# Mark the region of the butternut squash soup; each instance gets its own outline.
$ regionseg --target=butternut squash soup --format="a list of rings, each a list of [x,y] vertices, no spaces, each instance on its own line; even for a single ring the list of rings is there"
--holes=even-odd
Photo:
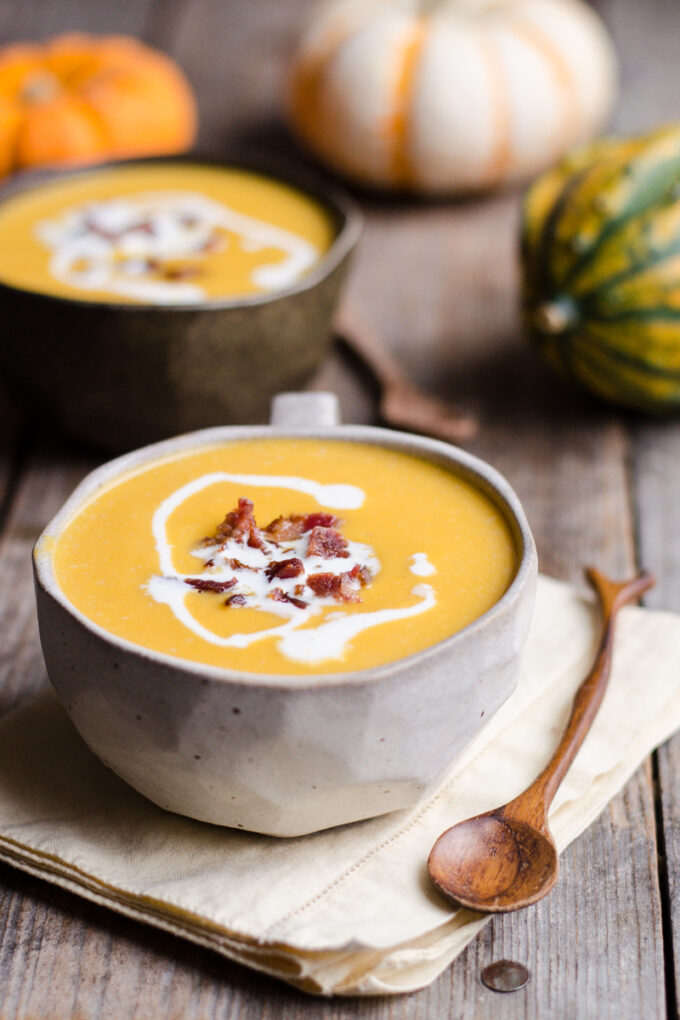
[[[372,667],[416,653],[465,627],[496,603],[513,580],[518,553],[503,512],[476,487],[442,467],[405,453],[373,445],[330,440],[273,438],[247,440],[204,447],[152,462],[117,479],[85,503],[63,529],[51,550],[57,580],[66,597],[87,617],[113,634],[172,656],[246,672],[272,674],[330,673]]]
[[[0,281],[23,289],[82,300],[154,304],[193,304],[274,292],[293,286],[319,261],[334,239],[334,226],[326,208],[306,194],[281,181],[241,169],[176,162],[115,167],[62,178],[11,197],[0,205]]]

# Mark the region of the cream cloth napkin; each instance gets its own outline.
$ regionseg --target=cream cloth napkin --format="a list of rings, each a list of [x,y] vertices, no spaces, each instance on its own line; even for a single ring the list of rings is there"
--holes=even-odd
[[[311,992],[326,994],[392,994],[421,988],[441,973],[487,921],[480,914],[454,909],[430,887],[425,869],[429,849],[440,832],[457,821],[506,801],[528,785],[549,759],[567,717],[574,692],[590,664],[599,628],[592,602],[567,585],[541,577],[535,615],[517,691],[452,766],[436,790],[414,808],[305,837],[285,840],[238,832],[184,819],[153,806],[110,772],[85,747],[51,693],[44,693],[0,722],[0,858],[96,902],[179,935]],[[630,607],[620,617],[610,688],[593,728],[561,788],[551,810],[551,827],[561,850],[593,821],[649,752],[680,725],[680,616]]]

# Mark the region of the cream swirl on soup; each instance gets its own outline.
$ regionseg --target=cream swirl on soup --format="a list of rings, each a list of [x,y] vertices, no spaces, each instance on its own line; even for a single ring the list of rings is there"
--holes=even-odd
[[[0,282],[32,291],[83,301],[183,305],[273,294],[299,282],[327,252],[337,233],[335,221],[325,204],[284,181],[240,168],[182,161],[137,163],[68,174],[10,196],[0,203]]]
[[[104,201],[90,202],[67,210],[59,218],[40,221],[36,226],[36,235],[51,251],[49,270],[58,281],[77,289],[103,291],[144,302],[160,304],[190,304],[204,302],[208,295],[201,285],[202,265],[207,255],[223,250],[230,245],[239,245],[249,253],[272,249],[272,260],[252,267],[251,282],[262,291],[281,290],[293,284],[319,260],[321,253],[313,244],[290,231],[242,214],[221,203],[197,193],[177,191],[158,191],[118,197]]]
[[[417,584],[410,593],[420,599],[416,604],[351,615],[336,611],[326,614],[314,628],[306,625],[334,605],[361,602],[361,590],[372,583],[381,565],[371,546],[347,539],[340,533],[341,519],[327,512],[279,516],[263,529],[257,526],[252,501],[241,497],[236,508],[228,513],[214,535],[191,552],[204,564],[200,574],[179,574],[173,570],[172,548],[167,535],[168,518],[185,500],[206,487],[227,480],[312,493],[326,507],[332,497],[337,508],[361,506],[365,493],[353,485],[323,485],[313,480],[293,477],[251,476],[214,473],[193,480],[166,498],[153,516],[153,531],[162,573],[151,578],[145,589],[156,602],[169,606],[175,618],[200,639],[224,648],[245,648],[265,639],[276,639],[279,652],[290,661],[312,665],[328,660],[342,660],[353,638],[366,630],[425,612],[437,603],[432,586]],[[226,636],[204,627],[185,603],[191,590],[222,600],[225,609],[249,608],[284,618],[284,624],[244,633],[237,629]],[[416,552],[411,572],[420,572],[415,565],[427,557]]]

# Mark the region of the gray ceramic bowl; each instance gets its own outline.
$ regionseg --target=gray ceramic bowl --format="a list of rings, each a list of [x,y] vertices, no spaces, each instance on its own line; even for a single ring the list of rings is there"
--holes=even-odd
[[[12,396],[74,437],[111,450],[123,450],[182,432],[219,424],[265,421],[273,394],[303,385],[320,365],[330,342],[331,324],[350,255],[361,231],[361,217],[355,205],[345,196],[254,167],[243,167],[293,184],[328,210],[336,230],[334,243],[315,268],[294,286],[268,295],[209,302],[203,305],[166,306],[82,301],[32,292],[0,283],[0,310],[3,326],[0,348],[0,370]],[[92,173],[116,165],[180,162],[217,164],[213,161],[188,156],[112,163],[72,171],[40,171],[23,174],[1,190],[0,200],[67,175]]]
[[[272,427],[218,428],[172,439],[114,460],[87,477],[41,535],[34,556],[40,634],[50,680],[79,731],[96,755],[131,785],[163,808],[211,822],[278,836],[294,836],[402,808],[415,803],[514,690],[533,608],[537,568],[535,545],[520,504],[506,481],[486,463],[445,443],[371,427],[336,425],[336,399],[330,394],[286,395],[276,401]],[[50,552],[54,540],[86,499],[123,472],[167,454],[211,443],[274,435],[319,437],[364,442],[406,451],[446,467],[469,480],[490,496],[508,520],[518,547],[518,569],[509,589],[490,610],[458,633],[414,655],[380,667],[341,674],[290,676],[249,674],[197,664],[143,648],[110,634],[91,622],[66,599],[54,576]]]

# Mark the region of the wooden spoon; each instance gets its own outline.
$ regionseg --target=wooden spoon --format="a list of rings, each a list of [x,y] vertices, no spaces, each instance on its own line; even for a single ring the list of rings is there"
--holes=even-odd
[[[455,443],[471,438],[477,431],[477,421],[436,396],[425,393],[411,382],[403,370],[377,336],[351,312],[343,309],[336,322],[336,331],[344,344],[370,371],[381,389],[380,414],[385,422],[395,427],[414,431]]]
[[[575,696],[570,717],[558,746],[548,765],[528,789],[506,805],[464,821],[445,831],[433,846],[428,863],[429,874],[441,891],[462,906],[484,912],[508,912],[533,904],[550,891],[558,877],[558,855],[547,821],[548,808],[590,728],[604,697],[610,672],[615,618],[623,605],[638,598],[656,582],[647,571],[628,581],[616,584],[589,566],[586,576],[596,591],[603,615],[602,634],[594,665]]]

